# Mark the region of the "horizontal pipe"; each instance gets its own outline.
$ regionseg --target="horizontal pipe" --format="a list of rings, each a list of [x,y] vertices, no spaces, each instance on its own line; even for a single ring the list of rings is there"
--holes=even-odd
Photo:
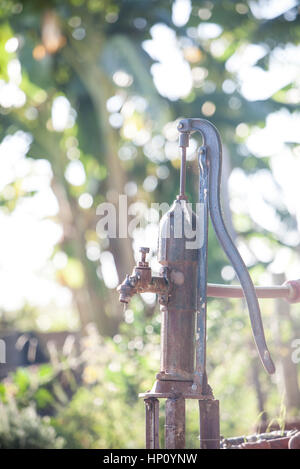
[[[288,282],[283,285],[279,286],[256,286],[255,288],[256,294],[258,298],[281,298],[285,299],[290,302],[300,302],[300,279],[295,281]],[[213,284],[207,283],[207,296],[211,297],[228,298],[244,298],[244,293],[242,287],[238,285],[229,285]]]

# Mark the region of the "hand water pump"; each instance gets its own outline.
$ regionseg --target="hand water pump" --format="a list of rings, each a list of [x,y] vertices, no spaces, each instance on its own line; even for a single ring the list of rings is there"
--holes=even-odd
[[[200,447],[204,449],[220,448],[219,401],[214,398],[212,390],[207,381],[206,366],[206,330],[207,296],[222,297],[244,297],[247,303],[254,339],[262,364],[269,374],[274,373],[275,368],[266,344],[258,297],[267,298],[282,297],[291,302],[300,301],[300,285],[298,280],[289,282],[279,287],[254,287],[247,269],[226,228],[222,215],[220,200],[220,189],[222,158],[222,148],[219,133],[212,123],[203,119],[183,119],[178,123],[179,145],[182,151],[180,178],[180,192],[170,209],[161,219],[158,244],[158,261],[162,266],[159,275],[153,275],[146,258],[149,249],[144,247],[140,249],[141,259],[133,271],[118,288],[121,302],[127,304],[135,293],[152,292],[158,294],[162,318],[161,323],[161,365],[152,389],[139,396],[144,398],[146,410],[146,448],[159,448],[159,399],[166,398],[165,411],[165,448],[185,448],[185,399],[195,399],[199,400],[200,424]],[[207,284],[207,248],[208,218],[209,214],[219,242],[235,270],[242,286],[232,286]],[[186,168],[186,149],[189,144],[189,136],[195,132],[200,132],[203,142],[198,152],[199,174],[199,197],[196,214],[192,211],[185,192]]]

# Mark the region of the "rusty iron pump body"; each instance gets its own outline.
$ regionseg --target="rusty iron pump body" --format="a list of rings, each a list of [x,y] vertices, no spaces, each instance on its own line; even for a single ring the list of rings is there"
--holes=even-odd
[[[262,362],[268,373],[274,373],[275,368],[267,348],[256,292],[246,267],[229,235],[223,220],[220,202],[220,187],[222,150],[220,136],[213,124],[203,119],[184,119],[179,122],[178,128],[180,136],[179,145],[182,150],[182,159],[180,179],[180,192],[170,209],[161,219],[158,244],[158,260],[162,266],[159,275],[154,276],[146,259],[149,248],[140,248],[141,259],[133,271],[118,288],[121,302],[128,303],[135,293],[152,292],[158,294],[162,318],[161,323],[161,366],[152,389],[139,396],[144,398],[146,409],[146,448],[159,448],[159,398],[167,398],[165,410],[165,448],[185,448],[185,399],[195,399],[199,400],[200,422],[200,448],[220,448],[219,413],[219,401],[215,400],[211,388],[207,383],[206,368],[206,313],[207,293],[212,291],[212,296],[235,296],[218,294],[223,286],[211,285],[207,288],[207,235],[209,214],[220,243],[231,262],[241,283],[240,296],[244,296],[247,302],[254,339]],[[203,144],[199,151],[198,158],[200,175],[199,180],[199,201],[202,206],[202,243],[198,248],[188,249],[186,244],[195,240],[186,237],[185,232],[195,232],[198,213],[196,214],[190,209],[185,192],[186,151],[190,134],[197,131],[202,135]],[[295,282],[278,288],[278,296],[285,297],[291,301],[299,300],[299,283]],[[188,229],[180,234],[176,233],[178,220]],[[275,297],[274,291],[270,290],[269,297]]]

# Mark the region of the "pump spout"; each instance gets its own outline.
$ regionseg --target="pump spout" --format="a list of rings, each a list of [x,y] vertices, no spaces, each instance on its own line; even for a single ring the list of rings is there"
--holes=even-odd
[[[160,273],[162,275],[153,276],[149,264],[146,260],[146,255],[149,251],[149,248],[141,247],[140,249],[141,255],[141,259],[135,267],[131,275],[127,275],[123,282],[119,285],[117,289],[119,292],[119,300],[121,303],[128,304],[131,298],[137,293],[141,293],[148,292],[158,294],[160,297],[160,304],[167,301],[169,292],[171,287],[167,268],[163,267]]]
[[[126,277],[123,282],[119,285],[117,289],[119,292],[119,300],[121,303],[128,304],[131,298],[136,292],[135,286],[134,283],[134,278],[130,278],[130,277],[127,273]]]

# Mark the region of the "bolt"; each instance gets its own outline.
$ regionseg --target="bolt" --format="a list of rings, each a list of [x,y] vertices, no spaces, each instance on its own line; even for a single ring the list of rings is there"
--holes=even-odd
[[[183,123],[179,123],[178,125],[178,129],[182,129],[184,127]]]
[[[146,254],[149,253],[150,249],[146,247],[141,247],[139,250],[139,251],[141,254],[141,262],[145,263],[146,261]]]

